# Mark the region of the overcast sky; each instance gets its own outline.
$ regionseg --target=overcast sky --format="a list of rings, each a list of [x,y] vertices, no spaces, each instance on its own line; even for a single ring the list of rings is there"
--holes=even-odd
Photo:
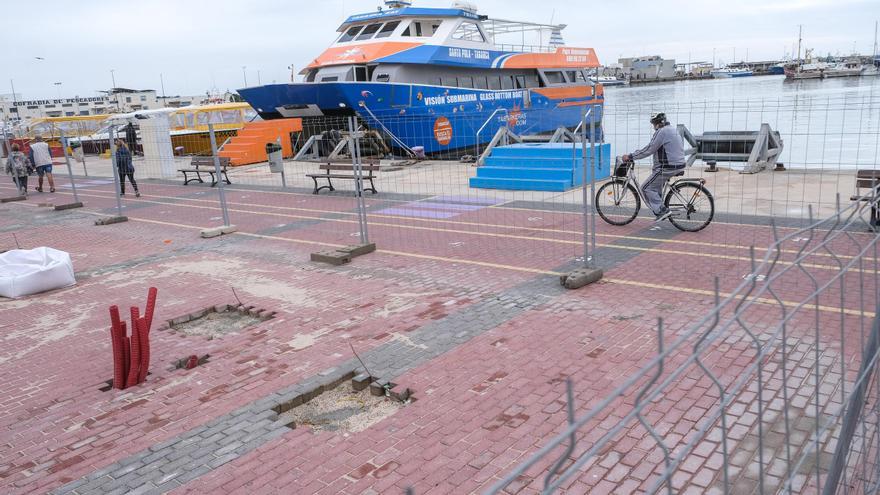
[[[375,10],[379,0],[172,0],[76,1],[45,0],[38,3],[39,11],[14,16],[15,21],[4,20],[0,66],[7,77],[0,81],[0,93],[12,93],[9,79],[14,79],[15,91],[25,99],[93,96],[111,86],[111,69],[119,87],[160,89],[160,73],[163,77],[167,95],[202,95],[208,90],[234,90],[244,85],[244,65],[248,84],[265,83],[289,81],[289,64],[300,69],[334,40],[336,28],[347,15]],[[875,20],[880,17],[879,0],[604,0],[585,2],[566,0],[475,0],[481,14],[507,19],[566,23],[569,27],[562,33],[568,45],[596,48],[602,62],[610,65],[622,56],[659,54],[682,62],[712,59],[714,47],[718,62],[728,62],[748,56],[750,60],[781,58],[797,41],[798,24],[803,24],[805,44],[820,53],[872,52]],[[415,0],[415,6],[449,7],[453,0]],[[15,9],[27,9],[27,2],[15,1]]]

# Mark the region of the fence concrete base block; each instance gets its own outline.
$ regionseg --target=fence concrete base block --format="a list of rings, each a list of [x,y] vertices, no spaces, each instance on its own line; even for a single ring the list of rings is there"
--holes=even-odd
[[[561,282],[564,287],[568,289],[578,289],[597,282],[603,278],[603,272],[601,269],[581,268],[561,277]]]
[[[54,208],[54,203],[38,203],[37,206],[41,208],[45,208],[43,207],[50,208]]]
[[[365,373],[362,373],[352,378],[352,386],[355,391],[361,391],[365,389],[369,386],[372,381],[372,377]]]
[[[233,225],[228,225],[220,227],[222,233],[225,234],[231,234],[237,232],[237,226]]]
[[[375,243],[368,243],[370,244],[352,245],[337,249],[337,251],[350,254],[352,257],[356,257],[371,253],[375,251],[376,247]]]
[[[99,219],[95,221],[95,225],[100,226],[108,225],[126,222],[129,220],[126,216],[115,216],[113,217],[108,217]]]
[[[209,238],[218,237],[224,234],[221,227],[217,227],[215,228],[211,228],[202,230],[200,234],[202,238]]]
[[[25,196],[16,196],[14,197],[9,197],[0,199],[0,203],[6,203],[20,201],[24,201],[28,198]]]
[[[82,208],[84,206],[82,202],[77,202],[73,203],[60,205],[57,205],[54,207],[55,211],[60,211],[78,208]]]
[[[310,259],[315,262],[327,263],[331,265],[337,266],[349,263],[352,258],[351,254],[339,251],[332,250],[329,250],[312,253]]]

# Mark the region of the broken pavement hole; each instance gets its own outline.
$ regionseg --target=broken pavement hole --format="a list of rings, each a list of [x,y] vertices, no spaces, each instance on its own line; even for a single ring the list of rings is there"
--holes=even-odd
[[[353,433],[362,431],[392,415],[398,410],[415,400],[408,388],[402,393],[393,392],[394,383],[381,384],[369,376],[350,373],[335,382],[318,387],[272,408],[279,416],[278,420],[290,428],[308,427],[315,431],[341,431]]]
[[[171,330],[190,336],[203,336],[209,339],[218,338],[228,334],[238,333],[274,318],[276,313],[250,306],[217,305],[167,321]]]
[[[192,369],[203,365],[209,362],[210,354],[206,354],[200,357],[195,355],[185,357],[180,359],[173,362],[171,370],[184,369]],[[192,364],[191,361],[196,361]]]

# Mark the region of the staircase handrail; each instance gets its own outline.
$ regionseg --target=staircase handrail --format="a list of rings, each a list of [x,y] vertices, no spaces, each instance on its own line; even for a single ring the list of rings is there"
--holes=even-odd
[[[500,142],[503,139],[511,138],[520,143],[524,142],[521,137],[512,131],[506,126],[501,126],[498,130],[489,144],[477,160],[475,165],[479,167],[484,165],[486,160],[493,150]]]
[[[487,125],[492,121],[496,114],[502,111],[507,115],[509,115],[508,109],[504,108],[496,108],[488,118],[484,122],[478,130],[475,137],[476,145],[476,154],[480,156],[480,141],[479,139],[480,135]]]

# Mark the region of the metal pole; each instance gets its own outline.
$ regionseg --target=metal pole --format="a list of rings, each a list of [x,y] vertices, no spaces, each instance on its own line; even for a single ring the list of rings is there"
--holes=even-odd
[[[76,189],[74,177],[72,173],[71,163],[70,158],[68,151],[68,141],[64,133],[63,128],[60,131],[60,137],[62,146],[67,168],[68,174],[75,203],[79,203],[78,194]]]
[[[283,147],[280,135],[277,139],[277,144],[282,147],[282,155],[281,172],[282,188],[286,188],[286,180],[284,164],[283,149]]]
[[[230,221],[226,201],[224,185],[225,185],[221,171],[221,167],[217,149],[216,137],[213,124],[209,122],[208,127],[211,147],[218,187],[219,197],[223,216],[224,226],[230,226]]]
[[[79,139],[79,143],[82,154],[82,164],[84,172],[84,176],[88,178],[88,174],[86,165],[85,150],[82,137],[84,134],[82,125],[80,123],[79,129],[80,131],[78,139]]]
[[[121,190],[121,186],[116,155],[115,132],[116,128],[115,125],[111,125],[108,129],[108,136],[110,147],[111,166],[113,174],[116,197],[118,217],[122,217]]]
[[[582,210],[583,221],[583,260],[584,267],[589,267],[589,223],[587,214],[588,200],[589,202],[587,186],[588,176],[587,166],[588,168],[587,153],[587,119],[592,110],[585,107],[585,112],[583,116],[582,129],[581,128],[582,138],[581,142],[582,146],[583,179],[582,177],[583,211]]]
[[[363,200],[362,170],[359,141],[357,133],[355,117],[349,117],[349,126],[351,145],[352,163],[356,178],[355,182],[356,186],[356,198],[358,210],[358,220],[362,244],[368,244],[369,240],[366,222],[365,208]]]
[[[596,266],[597,260],[596,255],[597,251],[596,246],[596,212],[595,203],[596,190],[595,186],[596,180],[596,173],[599,163],[596,147],[596,140],[595,133],[596,127],[595,122],[597,105],[593,105],[590,112],[591,126],[591,159],[593,166],[590,170],[590,199],[591,203],[590,210],[590,218],[591,228],[590,232],[591,240],[592,266]],[[600,149],[599,153],[601,153],[601,144]]]

